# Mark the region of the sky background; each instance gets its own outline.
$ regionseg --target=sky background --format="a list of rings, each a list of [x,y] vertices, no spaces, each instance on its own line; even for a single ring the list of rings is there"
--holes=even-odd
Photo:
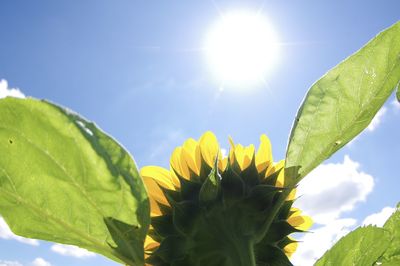
[[[217,135],[222,147],[228,148],[227,136],[232,136],[235,141],[244,144],[258,144],[259,136],[264,133],[271,138],[275,160],[283,159],[293,118],[308,88],[326,72],[362,46],[379,32],[399,20],[400,3],[395,1],[284,1],[209,1],[101,1],[23,1],[0,1],[0,93],[9,93],[16,87],[27,96],[47,99],[76,111],[96,123],[125,146],[134,157],[139,167],[147,165],[168,166],[170,153],[188,137],[198,138],[204,131],[211,130]],[[364,223],[382,223],[399,201],[398,193],[399,179],[398,167],[400,150],[400,107],[392,95],[368,129],[307,177],[298,190],[302,196],[297,205],[313,216],[316,223],[313,228],[314,233],[306,235],[293,261],[296,265],[309,265],[339,238],[354,227]],[[279,56],[276,64],[266,78],[266,85],[239,90],[217,83],[207,63],[203,48],[207,34],[221,15],[238,10],[259,12],[269,20],[281,43]],[[80,250],[41,241],[28,241],[14,236],[0,218],[0,265],[56,266],[77,265],[118,265],[105,258]]]

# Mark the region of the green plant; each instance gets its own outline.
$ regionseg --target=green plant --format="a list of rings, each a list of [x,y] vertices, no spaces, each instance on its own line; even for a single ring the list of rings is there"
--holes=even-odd
[[[122,146],[92,123],[72,112],[49,102],[32,99],[4,98],[0,102],[0,212],[14,233],[23,236],[79,246],[98,253],[118,262],[130,265],[141,265],[145,264],[144,243],[151,222],[149,198],[134,160]],[[302,178],[352,139],[365,128],[398,85],[400,78],[400,21],[381,33],[360,50],[331,70],[311,87],[296,116],[287,147],[283,182],[281,188],[272,183],[257,196],[266,196],[268,188],[272,194],[270,204],[261,217],[256,236],[252,235],[255,231],[247,232],[252,238],[248,263],[255,266],[254,247],[264,241],[266,236],[281,233],[282,229],[273,226],[284,208],[291,192]],[[398,238],[395,228],[400,228],[397,212],[383,228],[369,227],[358,229],[342,240],[319,261],[316,265],[337,265],[340,260],[354,262],[356,266],[380,262],[386,265],[395,265],[398,260]],[[217,185],[225,178],[218,177],[218,166],[209,167],[200,196],[203,205],[219,196]],[[369,252],[370,256],[357,260],[349,257],[342,251],[353,243],[358,243],[358,252]],[[263,262],[269,265],[291,265],[287,259],[274,261],[281,255],[270,251]],[[165,259],[161,258],[155,265],[183,265],[183,261]],[[236,176],[238,172],[234,168],[228,177],[242,183]],[[376,240],[378,235],[382,236],[383,245]],[[213,160],[218,161],[218,150]],[[233,193],[238,186],[231,186]],[[248,158],[255,158],[252,153]],[[177,244],[172,241],[169,245]]]

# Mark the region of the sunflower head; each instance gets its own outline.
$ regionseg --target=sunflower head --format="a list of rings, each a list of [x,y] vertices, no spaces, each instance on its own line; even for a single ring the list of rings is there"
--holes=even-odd
[[[186,140],[182,146],[175,149],[170,159],[170,170],[155,166],[142,167],[141,174],[149,193],[152,220],[150,229],[145,242],[146,257],[149,265],[258,265],[291,265],[288,258],[294,253],[298,243],[288,235],[297,232],[303,232],[311,226],[310,218],[302,215],[299,209],[292,207],[296,190],[288,185],[284,177],[284,162],[273,163],[270,140],[263,134],[260,139],[261,143],[257,151],[253,145],[245,147],[230,140],[231,147],[228,156],[223,156],[215,135],[207,131],[198,141],[191,139]],[[288,195],[277,213],[271,213],[281,195]],[[274,215],[268,231],[262,230],[270,215]]]

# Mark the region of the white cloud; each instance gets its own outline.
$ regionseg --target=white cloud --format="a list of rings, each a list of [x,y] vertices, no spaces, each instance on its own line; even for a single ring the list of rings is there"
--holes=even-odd
[[[0,266],[23,266],[22,264],[17,261],[8,261],[0,260]]]
[[[384,207],[380,212],[376,213],[374,213],[366,217],[362,223],[362,225],[375,225],[381,227],[382,227],[388,218],[393,214],[396,209],[391,207]]]
[[[175,144],[179,140],[180,140],[184,139],[184,135],[181,130],[175,130],[177,129],[171,130],[167,130],[163,129],[165,130],[161,130],[161,132],[165,132],[163,136],[162,135],[162,140],[151,148],[151,152],[149,156],[150,159],[153,160],[159,157],[164,156],[166,152],[172,152]]]
[[[39,257],[37,258],[33,261],[32,262],[32,266],[51,266],[51,263],[47,261],[42,258]]]
[[[328,224],[321,227],[313,230],[311,233],[307,233],[304,237],[299,240],[303,242],[300,242],[297,250],[294,254],[291,260],[294,265],[309,266],[313,265],[317,259],[319,259],[325,252],[327,250],[335,244],[340,238],[344,236],[352,230],[356,223],[356,219],[338,219],[332,221]]]
[[[294,264],[304,266],[313,265],[317,259],[318,259],[342,237],[346,235],[355,228],[357,221],[354,219],[348,218],[346,219],[338,219],[330,221],[329,224],[324,225],[316,229],[312,230],[312,232],[304,235],[299,241],[301,242],[297,250],[291,260]],[[390,207],[384,207],[380,212],[368,215],[360,225],[370,225],[383,226],[386,221],[393,213],[397,209]]]
[[[301,181],[298,190],[298,194],[300,197],[296,202],[296,206],[302,209],[306,213],[312,216],[314,222],[321,224],[327,224],[339,218],[342,213],[352,210],[358,202],[363,202],[372,190],[374,185],[374,181],[373,177],[359,170],[359,163],[352,161],[348,155],[345,155],[343,163],[336,163],[322,164],[310,173],[305,179]]]
[[[8,96],[20,98],[25,98],[25,95],[17,88],[8,88],[8,83],[6,80],[2,79],[0,81],[0,98],[4,98]]]
[[[346,154],[342,163],[336,163],[322,164],[310,173],[306,178],[299,183],[298,194],[301,197],[296,201],[295,206],[301,209],[312,217],[316,225],[311,231],[311,233],[303,234],[299,246],[292,259],[293,264],[305,266],[312,265],[318,259],[342,237],[354,229],[357,224],[357,220],[352,218],[342,218],[343,214],[355,208],[357,203],[365,201],[367,196],[372,190],[374,186],[374,180],[372,176],[359,170],[360,164],[354,161]]]
[[[5,239],[10,239],[16,240],[23,243],[35,246],[37,246],[39,245],[39,241],[38,240],[25,238],[15,235],[10,229],[6,222],[5,221],[1,216],[0,219],[0,238]]]
[[[229,157],[228,156],[228,150],[224,148],[221,148],[222,159],[223,158]]]
[[[86,250],[75,246],[69,245],[57,244],[55,244],[51,246],[51,250],[56,253],[66,256],[69,256],[79,258],[93,257],[96,255],[95,254]]]
[[[384,105],[377,113],[367,128],[367,130],[371,132],[375,130],[379,125],[381,123],[383,116],[386,114],[387,110],[387,109]]]

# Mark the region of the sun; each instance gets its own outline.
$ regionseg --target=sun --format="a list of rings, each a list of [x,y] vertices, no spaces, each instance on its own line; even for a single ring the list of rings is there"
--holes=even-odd
[[[242,11],[228,13],[222,16],[220,20],[212,27],[206,38],[205,48],[207,60],[211,70],[218,81],[225,85],[232,85],[240,87],[259,84],[264,82],[266,74],[275,66],[279,50],[276,36],[271,26],[265,17],[258,13],[254,13]]]

